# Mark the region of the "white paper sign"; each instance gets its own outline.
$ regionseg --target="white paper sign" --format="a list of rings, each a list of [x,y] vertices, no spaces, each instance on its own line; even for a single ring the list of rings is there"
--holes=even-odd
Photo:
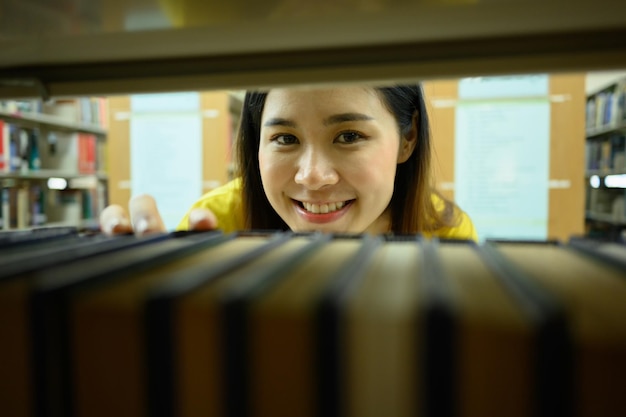
[[[178,224],[191,205],[198,199],[202,191],[202,124],[198,93],[177,93],[133,96],[131,100],[132,115],[130,124],[131,138],[131,183],[133,195],[148,193],[156,199],[163,220],[168,230],[173,230]]]
[[[549,79],[547,75],[543,74],[538,74],[534,75],[519,75],[484,77],[478,77],[466,78],[459,81],[459,99],[463,100],[478,99],[508,98],[543,97],[548,95],[549,91]]]
[[[455,200],[471,217],[476,227],[480,239],[492,238],[515,239],[547,239],[550,124],[550,103],[546,100],[460,103],[456,110],[455,180]]]

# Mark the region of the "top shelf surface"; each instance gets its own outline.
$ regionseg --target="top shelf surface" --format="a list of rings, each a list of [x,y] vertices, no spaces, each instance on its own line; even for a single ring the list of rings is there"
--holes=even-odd
[[[53,130],[56,129],[73,132],[77,131],[80,132],[91,133],[103,136],[107,134],[107,131],[103,128],[97,125],[86,123],[74,122],[68,121],[58,116],[39,113],[22,112],[20,113],[12,113],[4,111],[0,111],[0,119],[12,123],[25,127],[45,127]]]
[[[226,2],[211,0],[144,0],[140,2],[73,0],[69,2],[43,2],[35,0],[6,0],[0,20],[0,97],[93,95],[202,89],[240,89],[329,82],[376,82],[498,74],[626,68],[626,2],[611,0],[586,1],[488,0],[479,2],[432,0],[413,2],[402,0],[371,0],[302,2],[289,0],[233,0]]]

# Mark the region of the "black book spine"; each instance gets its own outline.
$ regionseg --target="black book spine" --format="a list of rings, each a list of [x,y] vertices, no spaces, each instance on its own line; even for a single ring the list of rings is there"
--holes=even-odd
[[[329,235],[311,234],[311,241],[284,260],[258,273],[255,277],[242,286],[233,288],[224,297],[221,308],[224,322],[223,330],[224,376],[226,391],[226,415],[230,417],[242,417],[250,415],[250,408],[249,399],[251,395],[250,372],[251,364],[248,351],[250,345],[249,338],[249,307],[252,302],[257,299],[279,282],[288,277],[288,273],[305,259],[317,251],[323,244],[329,240]]]
[[[117,247],[119,262],[99,262],[99,256],[94,255],[87,260],[83,259],[76,261],[82,265],[76,269],[73,263],[49,269],[38,271],[29,295],[30,333],[31,331],[34,394],[34,416],[39,417],[72,417],[74,413],[73,404],[72,359],[69,311],[71,297],[92,285],[100,285],[119,277],[123,273],[138,272],[153,266],[166,263],[187,255],[201,248],[213,239],[218,238],[221,234],[207,233],[202,240],[184,241],[175,247],[160,246],[160,243],[167,243],[168,239],[147,240],[145,245],[131,245],[132,249],[143,251],[141,256],[121,256],[128,253],[123,250],[129,248],[123,244]]]
[[[383,241],[380,237],[365,236],[359,249],[353,257],[345,260],[342,267],[338,272],[321,298],[316,311],[316,356],[315,368],[317,372],[317,415],[321,417],[338,417],[344,415],[345,411],[343,386],[345,386],[345,376],[342,349],[344,345],[342,319],[346,301],[362,280],[371,264],[372,257]]]
[[[418,244],[421,248],[423,260],[420,274],[423,305],[421,312],[423,316],[423,322],[417,330],[424,342],[421,361],[418,361],[418,371],[417,375],[421,375],[423,390],[421,394],[423,399],[423,415],[427,417],[450,417],[458,415],[458,382],[457,377],[458,319],[450,289],[446,283],[445,272],[438,251],[438,240],[419,239]]]
[[[534,328],[534,356],[533,415],[544,417],[568,417],[574,415],[573,403],[574,395],[574,341],[564,307],[547,290],[540,286],[535,279],[510,261],[498,250],[496,242],[489,242],[478,248],[481,257],[485,263],[496,275],[514,301],[521,309]]]

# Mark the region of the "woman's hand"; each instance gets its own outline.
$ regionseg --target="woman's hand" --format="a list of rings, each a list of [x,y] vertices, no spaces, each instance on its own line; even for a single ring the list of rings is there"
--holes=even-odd
[[[107,235],[115,235],[131,233],[138,235],[143,235],[151,233],[162,233],[167,231],[158,210],[156,202],[152,196],[148,195],[139,195],[131,199],[129,203],[130,217],[125,209],[119,205],[111,205],[106,207],[100,214],[100,224],[102,232]],[[189,214],[189,230],[212,230],[217,228],[217,221],[213,213],[206,209],[198,208],[192,210]]]

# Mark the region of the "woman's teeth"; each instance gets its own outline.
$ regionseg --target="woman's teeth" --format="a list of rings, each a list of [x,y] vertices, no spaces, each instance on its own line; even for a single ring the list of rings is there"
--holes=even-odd
[[[326,204],[313,204],[305,202],[302,202],[303,207],[309,212],[316,214],[320,214],[320,213],[324,214],[335,211],[339,210],[345,206],[346,202],[341,202]]]

